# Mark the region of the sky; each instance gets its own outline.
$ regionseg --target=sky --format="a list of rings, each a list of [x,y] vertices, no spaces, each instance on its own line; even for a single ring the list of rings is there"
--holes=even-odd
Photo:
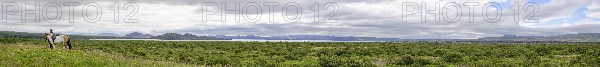
[[[341,36],[359,36],[412,39],[425,39],[429,38],[442,39],[464,39],[488,37],[496,37],[504,35],[539,36],[549,36],[582,33],[600,33],[600,11],[600,1],[596,0],[300,0],[228,0],[224,1],[218,0],[131,0],[127,1],[95,0],[76,1],[72,0],[30,0],[22,1],[16,0],[12,1],[2,1],[2,8],[0,13],[3,23],[0,23],[0,31],[11,31],[41,33],[53,28],[55,32],[70,34],[81,34],[90,35],[102,33],[114,33],[123,35],[133,32],[147,33],[157,35],[168,33],[189,33],[199,35],[253,35],[272,36],[295,35],[318,35]],[[31,20],[36,18],[40,21]],[[74,4],[78,6],[69,7]]]

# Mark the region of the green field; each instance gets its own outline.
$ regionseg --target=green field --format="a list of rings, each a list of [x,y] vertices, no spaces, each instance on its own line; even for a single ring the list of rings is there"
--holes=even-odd
[[[3,53],[0,56],[0,66],[110,66],[218,66],[264,66],[268,67],[283,66],[299,66],[303,67],[308,66],[312,67],[319,66],[332,67],[345,66],[389,66],[393,67],[398,66],[519,66],[600,66],[600,45],[596,44],[481,44],[459,43],[349,43],[307,42],[173,42],[151,41],[103,41],[77,40],[73,41],[74,49],[70,50],[62,48],[49,49],[47,44],[43,40],[31,39],[0,39],[0,51]]]

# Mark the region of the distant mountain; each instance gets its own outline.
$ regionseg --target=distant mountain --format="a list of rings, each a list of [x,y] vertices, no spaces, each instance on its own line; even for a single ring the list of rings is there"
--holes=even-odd
[[[555,36],[551,36],[543,39],[557,40],[562,41],[600,41],[600,33],[579,33],[577,34],[571,34],[563,35]]]
[[[198,36],[191,34],[187,33],[182,35],[177,33],[166,33],[166,34],[155,36],[150,38],[155,39],[171,40],[222,40],[222,38],[209,37],[205,36]]]
[[[98,36],[121,36],[121,35],[113,33],[102,33],[98,34]]]
[[[265,37],[263,37],[252,35],[239,35],[231,36],[221,35],[218,35],[214,36],[210,36],[213,37],[225,39],[269,39]]]
[[[127,34],[123,37],[132,38],[150,38],[154,36],[150,34],[145,34],[137,32],[135,32]]]
[[[264,37],[252,35],[239,36],[230,36],[220,35],[208,37],[206,36],[198,36],[188,33],[184,34],[172,33],[167,33],[162,35],[154,36],[149,34],[145,34],[137,32],[133,32],[122,37],[118,37],[114,34],[108,33],[100,33],[103,35],[108,35],[106,36],[98,36],[80,35],[70,34],[71,38],[76,39],[148,39],[152,38],[152,39],[175,40],[211,40],[234,39],[255,39],[278,40],[322,40],[345,41],[554,41],[589,42],[600,42],[600,33],[585,33],[571,34],[552,36],[527,36],[511,35],[507,35],[500,37],[489,37],[474,39],[407,39],[387,38],[365,37],[356,37],[352,36],[348,37],[324,36],[316,35],[300,35],[280,36],[276,36]],[[24,32],[4,31],[0,31],[0,38],[25,38],[44,39],[44,33],[30,33]],[[107,36],[111,34],[113,36]]]
[[[45,37],[44,38],[44,33],[32,33],[22,32],[6,31],[0,31],[0,38],[27,38],[40,39],[44,39]],[[71,38],[76,39],[121,39],[122,37],[106,36],[92,36],[76,35],[71,35],[70,34]]]
[[[367,37],[356,37],[352,36],[348,37],[342,37],[330,36],[312,35],[298,35],[280,36],[276,36],[264,37],[252,35],[246,35],[240,36],[242,35],[229,36],[221,35],[217,35],[215,36],[211,36],[213,37],[227,39],[257,39],[274,40],[324,40],[341,41],[395,41],[399,39],[395,38],[385,38]]]
[[[32,33],[22,32],[6,31],[0,31],[0,38],[38,38],[42,39],[44,38],[44,34],[42,33]]]
[[[182,35],[177,33],[167,33],[162,35],[154,36],[150,34],[145,34],[137,32],[133,32],[122,37],[118,37],[113,33],[100,33],[103,35],[112,35],[110,36],[100,36],[80,35],[69,35],[74,39],[147,39],[151,38],[155,39],[172,40],[222,40],[222,38],[209,37],[205,36],[198,36],[187,33]],[[29,38],[40,39],[44,39],[44,34],[42,33],[30,33],[24,32],[4,31],[0,31],[0,38]]]
[[[492,41],[600,41],[600,33],[579,33],[577,34],[570,34],[554,36],[525,36],[509,35],[505,35],[501,37],[490,37],[480,38],[477,40]]]

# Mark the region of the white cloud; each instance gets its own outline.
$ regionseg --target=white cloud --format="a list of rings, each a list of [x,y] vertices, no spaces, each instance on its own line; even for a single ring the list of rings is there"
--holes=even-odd
[[[590,17],[596,18],[600,18],[600,1],[596,1],[592,2],[592,4],[587,6],[586,8],[589,9],[587,13],[587,16]]]
[[[415,0],[411,1],[403,0],[335,0],[317,1],[320,2],[337,2],[341,9],[336,16],[339,20],[339,23],[312,23],[314,18],[313,12],[308,9],[315,1],[296,1],[303,8],[301,21],[297,23],[291,23],[285,22],[281,16],[282,12],[275,12],[275,23],[270,23],[267,19],[262,19],[256,23],[247,23],[243,19],[241,23],[233,23],[230,18],[227,23],[222,23],[220,16],[215,16],[209,17],[207,23],[202,23],[201,3],[209,1],[187,0],[181,1],[157,1],[139,2],[141,9],[139,13],[134,18],[140,19],[140,23],[114,23],[112,19],[112,13],[108,11],[102,15],[103,20],[97,23],[64,23],[64,20],[59,23],[1,23],[1,30],[32,32],[45,32],[47,29],[52,28],[59,32],[78,34],[83,33],[93,33],[110,32],[122,34],[133,32],[138,32],[158,34],[174,32],[200,34],[226,34],[273,35],[292,35],[305,34],[326,35],[349,36],[368,36],[383,37],[406,38],[474,38],[494,36],[500,36],[504,34],[531,35],[551,35],[582,32],[600,32],[596,31],[586,30],[585,28],[592,28],[597,24],[558,24],[540,27],[533,26],[537,23],[514,23],[514,19],[513,11],[506,9],[502,10],[503,15],[501,21],[494,23],[490,23],[484,22],[482,14],[482,6],[489,2],[488,0],[479,0],[480,6],[475,9],[474,16],[474,23],[468,23],[468,11],[466,6],[462,6],[462,16],[460,21],[456,23],[448,23],[443,20],[439,23],[431,22],[433,19],[427,19],[427,23],[421,23],[419,16],[412,16],[408,18],[409,23],[402,23],[402,2],[414,2],[418,3],[425,2],[429,5],[438,2],[444,5],[449,1],[433,0]],[[541,11],[533,18],[538,18],[542,22],[554,19],[569,17],[575,12],[575,9],[590,3],[586,0],[570,1],[554,0],[540,6]],[[103,7],[107,10],[111,3],[109,2],[103,2]],[[588,16],[593,17],[595,12],[593,11],[598,9],[590,9]],[[461,0],[457,1],[461,6],[463,2],[475,2],[471,0]],[[249,14],[252,15],[263,15],[262,18],[267,18],[267,13],[264,12],[259,14]],[[236,1],[230,0],[226,3],[239,2],[246,3],[251,1]],[[274,2],[288,3],[290,1],[271,0]],[[592,5],[587,8],[597,8]],[[516,15],[526,15],[524,12]],[[79,17],[76,21],[83,21]],[[524,1],[519,1],[522,6]],[[434,18],[431,15],[426,18]],[[213,1],[218,3],[223,1]],[[432,6],[427,6],[427,8],[432,8]],[[594,21],[584,21],[588,23]],[[495,2],[498,0],[490,0]],[[503,2],[507,0],[500,0]],[[453,16],[456,14],[449,14]],[[318,16],[323,16],[324,14]]]

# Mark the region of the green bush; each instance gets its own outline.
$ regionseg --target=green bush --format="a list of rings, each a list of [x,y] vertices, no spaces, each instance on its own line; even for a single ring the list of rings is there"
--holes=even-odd
[[[455,43],[402,43],[380,42],[316,42],[206,42],[184,41],[178,42],[156,41],[103,41],[81,40],[73,40],[73,50],[90,51],[98,51],[118,55],[129,58],[145,59],[155,61],[163,61],[198,65],[221,66],[264,66],[268,67],[281,66],[287,67],[290,66],[307,66],[311,67],[316,66],[330,67],[349,66],[375,66],[379,65],[388,66],[518,66],[599,66],[600,45],[596,44],[498,44]],[[1,45],[24,44],[46,47],[47,43],[41,39],[28,39],[2,38],[0,42]]]

